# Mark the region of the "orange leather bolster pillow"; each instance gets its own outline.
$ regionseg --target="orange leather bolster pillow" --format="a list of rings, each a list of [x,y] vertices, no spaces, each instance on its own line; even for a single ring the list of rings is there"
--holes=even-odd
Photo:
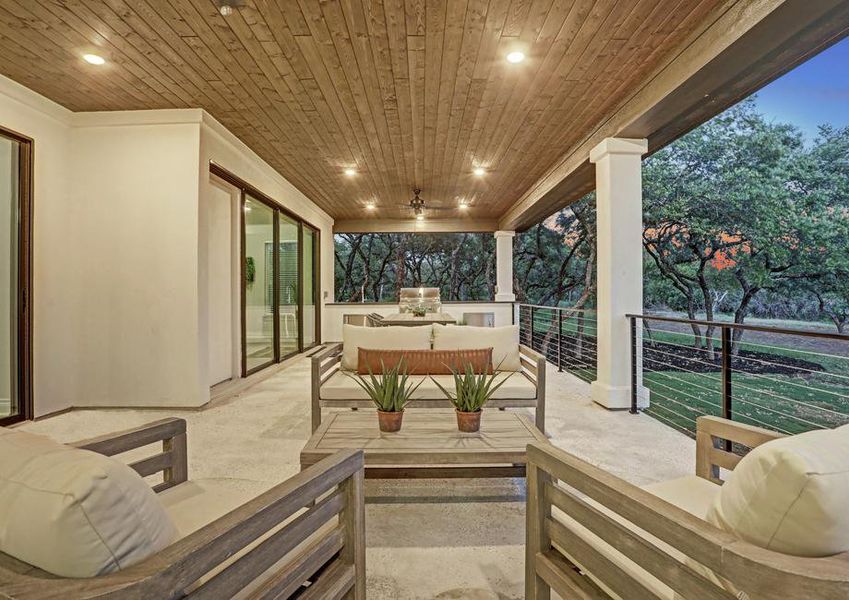
[[[374,374],[381,374],[384,368],[389,369],[393,368],[403,359],[406,372],[411,375],[438,375],[451,374],[451,367],[460,372],[465,372],[467,364],[471,364],[475,373],[492,373],[492,348],[452,350],[391,350],[369,349],[359,347],[358,352],[358,374],[368,374],[369,370]]]

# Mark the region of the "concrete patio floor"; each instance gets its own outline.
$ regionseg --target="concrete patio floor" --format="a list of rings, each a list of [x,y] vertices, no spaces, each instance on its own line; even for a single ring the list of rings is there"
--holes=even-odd
[[[524,480],[466,480],[367,481],[367,560],[368,594],[370,599],[493,598],[504,599],[523,598],[524,562]],[[184,417],[188,424],[190,479],[214,479],[216,484],[248,499],[299,471],[298,454],[309,435],[309,361],[298,357],[277,373],[232,398],[202,411],[158,410],[78,410],[21,426],[26,430],[49,435],[60,441],[71,441],[142,424],[166,416]],[[694,471],[695,448],[694,441],[647,416],[608,411],[589,401],[589,385],[549,366],[547,429],[554,444],[638,485],[688,475]]]

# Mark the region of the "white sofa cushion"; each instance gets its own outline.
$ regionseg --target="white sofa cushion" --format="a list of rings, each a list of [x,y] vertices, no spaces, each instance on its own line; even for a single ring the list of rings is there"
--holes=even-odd
[[[148,484],[131,468],[117,460],[92,452],[65,446],[43,436],[16,430],[2,430],[0,441],[0,550],[25,562],[53,574],[66,577],[91,577],[117,571],[140,561],[171,544],[177,537],[177,530]]]
[[[849,425],[833,430],[819,430],[770,441],[756,448],[743,458],[731,474],[707,513],[707,520],[718,527],[762,548],[796,556],[815,557],[828,556],[849,550],[849,429]]]
[[[343,340],[342,369],[356,370],[358,365],[358,348],[362,348],[378,350],[425,350],[431,348],[432,326],[410,326],[365,327],[346,324],[343,327]]]
[[[157,494],[159,500],[174,523],[181,536],[186,536],[209,524],[253,499],[265,491],[263,485],[254,485],[244,480],[226,478],[206,478],[182,483]]]
[[[695,475],[690,475],[683,477],[642,486],[643,489],[664,500],[688,512],[701,519],[705,519],[709,508],[722,489],[719,485]]]
[[[433,329],[433,346],[434,350],[457,349],[493,348],[492,356],[493,366],[503,371],[521,371],[521,361],[519,349],[519,326],[515,325],[499,327],[481,327],[434,324]]]
[[[320,394],[321,400],[369,400],[368,394],[351,378],[357,376],[353,373],[341,371],[334,373],[321,387]],[[534,399],[536,395],[536,385],[521,373],[502,372],[496,374],[496,384],[509,376],[509,379],[494,392],[493,399]],[[412,399],[447,399],[444,394],[428,376],[410,376],[409,384],[413,386],[423,381],[412,395]],[[450,391],[454,388],[453,375],[438,375],[432,377]]]

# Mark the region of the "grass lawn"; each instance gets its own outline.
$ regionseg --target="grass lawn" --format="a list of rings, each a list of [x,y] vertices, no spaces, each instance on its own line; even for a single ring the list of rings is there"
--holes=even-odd
[[[749,331],[740,346],[741,350],[759,353],[757,358],[735,364],[732,376],[732,416],[734,420],[764,427],[790,434],[849,423],[849,343],[820,340],[796,336],[767,334],[756,336]],[[722,415],[721,373],[718,366],[711,365],[707,353],[695,355],[703,364],[678,360],[676,364],[664,364],[658,361],[688,353],[693,356],[694,335],[689,329],[669,330],[666,323],[653,322],[650,333],[644,333],[644,344],[654,343],[655,362],[647,361],[644,367],[644,384],[651,392],[651,406],[646,413],[691,436],[695,436],[695,419],[701,415]],[[579,360],[569,357],[569,349],[574,348],[578,324],[575,317],[563,320],[564,339],[561,360],[565,370],[588,382],[596,379],[594,358],[583,354]],[[535,346],[539,350],[555,317],[552,313],[537,312],[533,327]],[[595,315],[587,315],[583,330],[583,348],[595,348]],[[771,363],[781,366],[788,359],[803,361],[795,372],[788,374],[778,367],[773,373]],[[549,348],[549,360],[556,364],[556,346]],[[715,346],[718,352],[720,333],[718,329],[715,334]],[[770,324],[780,328],[791,324],[775,322]],[[757,368],[765,372],[746,373]]]

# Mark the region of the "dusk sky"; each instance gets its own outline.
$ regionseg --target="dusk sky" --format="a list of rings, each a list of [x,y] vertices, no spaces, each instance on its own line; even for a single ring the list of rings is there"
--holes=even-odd
[[[829,123],[837,127],[849,127],[849,38],[846,38],[770,84],[757,93],[757,106],[767,117],[775,120],[794,124],[804,131],[808,140],[812,140],[817,135],[817,126],[824,123]]]

